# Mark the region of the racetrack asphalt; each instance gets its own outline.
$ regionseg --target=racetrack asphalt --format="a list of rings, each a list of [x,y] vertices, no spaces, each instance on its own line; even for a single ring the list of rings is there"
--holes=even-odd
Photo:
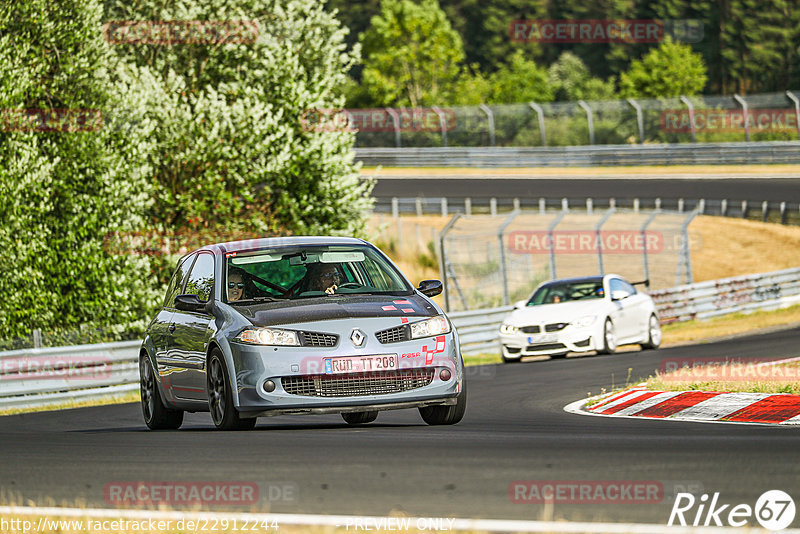
[[[250,481],[260,485],[262,504],[248,510],[273,512],[383,515],[397,511],[417,516],[646,522],[666,525],[675,491],[720,492],[719,502],[752,505],[765,490],[778,489],[800,498],[800,428],[587,417],[564,412],[565,404],[623,383],[648,377],[665,358],[767,356],[781,359],[800,355],[797,343],[800,328],[699,345],[603,356],[589,356],[469,368],[469,406],[464,421],[453,427],[426,427],[416,411],[382,412],[375,423],[361,427],[347,427],[338,415],[262,418],[255,431],[230,433],[215,431],[208,414],[188,414],[181,431],[147,432],[137,403],[0,417],[0,493],[15,502],[73,504],[78,500],[90,506],[110,507],[104,496],[106,485],[126,481]],[[664,489],[657,502],[556,502],[551,509],[540,503],[511,501],[508,487],[519,480],[576,482],[655,483]],[[291,494],[274,491],[270,503],[270,489],[292,487]]]

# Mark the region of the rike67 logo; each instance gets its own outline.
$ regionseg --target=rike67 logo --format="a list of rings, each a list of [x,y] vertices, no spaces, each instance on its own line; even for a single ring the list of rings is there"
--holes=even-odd
[[[676,525],[685,526],[724,526],[724,522],[733,527],[739,527],[747,525],[749,520],[754,519],[764,528],[771,531],[777,531],[787,528],[795,518],[795,504],[791,496],[780,490],[769,490],[762,494],[757,500],[753,508],[748,504],[741,504],[733,505],[720,502],[720,493],[716,491],[713,495],[703,494],[698,499],[692,493],[679,493],[676,497],[668,521],[668,526]]]

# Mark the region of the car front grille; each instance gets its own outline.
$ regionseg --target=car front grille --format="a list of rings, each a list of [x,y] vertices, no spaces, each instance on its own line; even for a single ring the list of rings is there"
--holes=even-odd
[[[308,347],[335,347],[338,342],[338,335],[318,332],[307,332],[303,331],[299,332],[301,345]]]
[[[548,332],[554,332],[559,331],[565,328],[569,323],[565,323],[561,322],[563,323],[554,323],[545,325],[545,331]]]
[[[521,328],[522,333],[530,333],[528,334],[539,333],[541,332],[540,326],[536,325],[532,325],[534,326],[526,326]]]
[[[564,349],[567,347],[561,343],[545,343],[543,344],[528,345],[525,350],[528,352],[547,350],[553,350]]]
[[[282,377],[281,382],[285,391],[289,394],[294,395],[317,397],[342,397],[376,395],[397,393],[427,386],[432,382],[435,370],[431,368],[420,368],[395,371],[356,373],[356,374],[297,376]]]
[[[380,343],[386,344],[410,340],[410,328],[406,325],[401,325],[399,326],[380,331],[375,334]]]

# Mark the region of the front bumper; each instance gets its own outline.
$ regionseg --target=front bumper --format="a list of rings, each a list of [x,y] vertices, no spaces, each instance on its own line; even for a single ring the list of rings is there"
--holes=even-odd
[[[230,343],[238,397],[233,401],[240,413],[249,417],[288,414],[311,414],[400,409],[455,403],[457,395],[461,392],[464,375],[457,334],[453,332],[440,336],[383,344],[373,334],[387,327],[386,319],[362,319],[357,325],[368,337],[362,346],[355,347],[349,337],[354,326],[352,320],[302,324],[302,329],[334,333],[340,335],[336,347],[282,347],[253,345],[235,342]],[[342,356],[391,355],[397,358],[398,370],[392,371],[332,374],[326,373],[325,359]],[[407,380],[408,375],[430,375],[430,380]],[[268,380],[275,384],[274,391],[268,391],[264,386]],[[445,380],[442,374],[446,369],[451,376]]]
[[[520,331],[512,334],[500,333],[499,337],[500,341],[502,354],[505,359],[513,359],[528,356],[563,354],[570,352],[580,353],[597,350],[597,344],[600,340],[596,327],[592,326],[586,327],[577,327],[573,325],[569,325],[559,331],[534,334],[524,333]]]

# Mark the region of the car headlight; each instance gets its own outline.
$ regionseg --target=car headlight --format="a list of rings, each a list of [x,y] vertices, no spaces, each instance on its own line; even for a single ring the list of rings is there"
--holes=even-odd
[[[505,334],[514,334],[518,332],[519,328],[515,326],[503,323],[500,327],[500,333]]]
[[[243,331],[234,339],[246,343],[265,345],[298,346],[300,345],[296,331],[292,331],[268,328],[251,328]]]
[[[411,334],[412,339],[427,337],[443,334],[450,332],[450,325],[448,320],[443,316],[437,316],[426,320],[413,323],[410,324]]]
[[[596,319],[596,315],[588,315],[580,318],[572,324],[578,327],[587,327],[593,324]]]

